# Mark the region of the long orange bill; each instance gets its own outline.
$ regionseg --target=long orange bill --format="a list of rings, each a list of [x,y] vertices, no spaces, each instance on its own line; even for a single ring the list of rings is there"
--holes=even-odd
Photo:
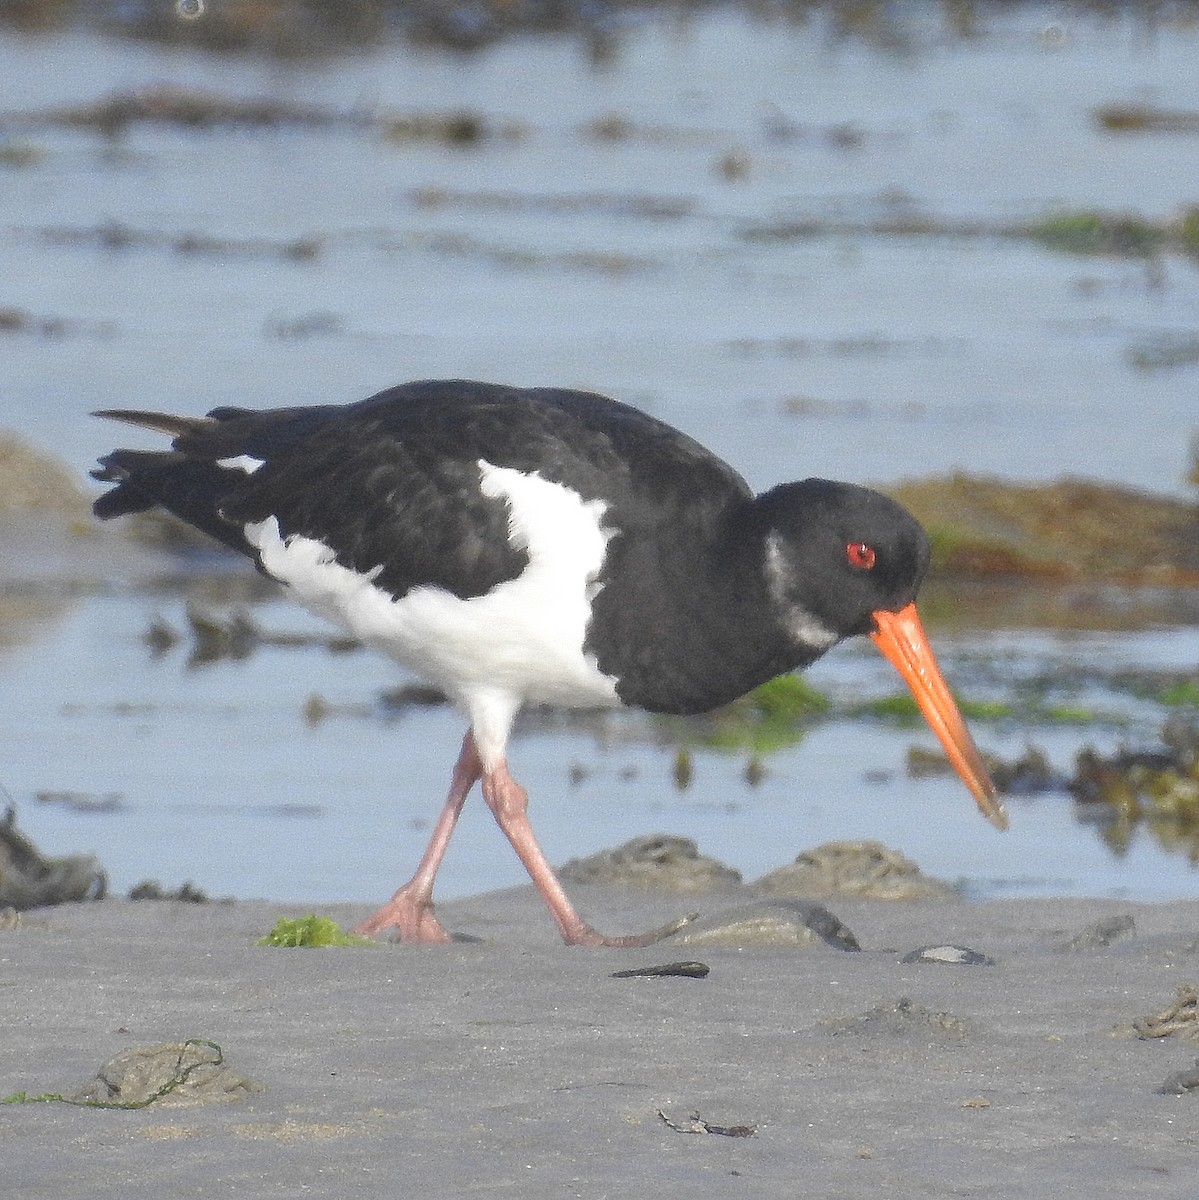
[[[975,798],[981,812],[998,829],[1007,829],[1008,823],[1006,813],[962,716],[941,673],[914,604],[910,603],[898,613],[880,610],[872,614],[877,626],[871,638],[904,679],[924,717],[942,745],[949,760]]]

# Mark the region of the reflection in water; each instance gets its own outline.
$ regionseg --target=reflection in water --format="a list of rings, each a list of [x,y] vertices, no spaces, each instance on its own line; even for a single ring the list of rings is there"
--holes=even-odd
[[[158,655],[145,646],[145,631],[156,621],[187,629],[185,598],[134,593],[82,598],[51,637],[0,661],[0,743],[5,779],[28,833],[48,854],[93,851],[120,892],[151,876],[172,887],[187,879],[210,894],[305,899],[374,899],[401,861],[419,851],[446,784],[435,762],[461,738],[460,718],[446,706],[407,691],[387,703],[398,681],[391,665],[376,655],[330,652],[324,629],[277,600],[251,609],[257,640],[248,658],[217,657],[202,670],[189,669],[187,640]],[[650,831],[694,838],[705,851],[754,879],[820,841],[870,838],[900,850],[931,874],[967,882],[971,895],[1071,893],[1159,896],[1190,891],[1192,842],[1152,815],[1140,827],[1164,832],[1161,842],[1134,837],[1126,808],[1120,822],[1077,824],[1085,809],[1060,790],[1014,797],[1012,831],[994,835],[963,806],[953,781],[903,769],[908,746],[932,742],[920,729],[857,712],[895,688],[885,665],[848,645],[800,682],[818,697],[784,695],[689,724],[613,712],[577,715],[536,709],[522,717],[512,753],[545,800],[537,808],[551,854],[560,862]],[[1155,672],[1176,671],[1182,644],[1168,634],[1066,636],[1014,632],[983,639],[940,638],[942,665],[962,695],[993,703],[1004,715],[972,721],[982,749],[1014,762],[1038,745],[1059,778],[1088,743],[1106,762],[1124,744],[1152,743],[1179,679],[1150,689]],[[519,865],[503,853],[480,805],[470,804],[462,820],[463,845],[447,863],[446,897],[519,882]],[[1086,722],[1051,721],[1039,714],[1070,703],[1093,714]],[[672,787],[680,750],[688,757],[689,787]],[[1098,831],[1127,851],[1118,859],[1093,835]]]
[[[987,754],[988,767],[1008,797],[1073,799],[1079,834],[1092,830],[1117,857],[1126,856],[1138,832],[1147,833],[1162,853],[1199,864],[1199,725],[1193,715],[1199,704],[1199,668],[1148,666],[1081,658],[1064,645],[1060,655],[1047,663],[1040,652],[1020,651],[1022,633],[1016,632],[1002,655],[968,651],[955,657],[962,707],[985,740],[994,731],[1024,744],[1012,757]],[[707,797],[722,759],[736,764],[739,779],[725,779],[719,807],[730,814],[746,809],[749,790],[790,772],[794,753],[815,729],[835,725],[891,728],[904,738],[920,735],[919,714],[905,692],[866,697],[858,687],[817,687],[802,675],[781,677],[715,713],[692,718],[534,709],[521,716],[520,736],[552,735],[575,746],[567,777],[575,789],[597,778],[597,766],[580,761],[579,740],[601,747],[642,745],[667,759],[654,787],[672,781],[676,792]],[[282,662],[280,651],[296,651],[305,661],[339,659],[360,647],[351,639],[314,628],[276,628],[241,605],[222,611],[186,601],[180,622],[156,612],[142,636],[152,662],[184,664],[188,670],[254,662],[249,671]],[[406,721],[420,711],[444,707],[445,697],[417,682],[335,701],[318,691],[290,695],[308,728],[343,728],[349,721],[375,730]],[[124,812],[126,805],[105,794],[42,791],[37,798],[82,813]],[[905,776],[915,781],[953,775],[941,751],[909,746]],[[1096,733],[1153,742],[1145,714],[1169,714],[1156,749],[1103,751],[1090,744]],[[322,816],[328,806],[277,799],[269,790],[248,805],[256,811]],[[154,705],[123,702],[108,706],[113,717],[162,719]],[[1052,758],[1035,744],[1055,731],[1071,730],[1071,749]],[[71,703],[63,712],[85,716],[89,706]],[[879,782],[896,773],[875,768]],[[640,773],[621,770],[626,784]],[[354,655],[349,668],[370,658]]]
[[[1199,865],[1199,684],[1191,679],[1188,690],[1178,689],[1178,702],[1187,706],[1170,718],[1162,728],[1160,746],[1150,750],[1121,749],[1107,757],[1087,746],[1078,754],[1076,775],[1069,786],[1082,809],[1080,819],[1095,821],[1106,844],[1118,855],[1126,854],[1138,830],[1145,829],[1167,853],[1184,854],[1192,864]]]

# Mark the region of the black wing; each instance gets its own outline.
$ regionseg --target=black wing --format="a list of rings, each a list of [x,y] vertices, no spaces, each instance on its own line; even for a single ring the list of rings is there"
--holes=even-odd
[[[688,437],[628,406],[590,393],[450,381],[406,384],[354,405],[255,412],[218,408],[201,420],[132,413],[105,413],[175,434],[172,450],[156,454],[119,450],[104,458],[97,477],[118,485],[95,503],[101,518],[161,506],[245,553],[254,554],[242,535],[243,525],[276,516],[282,534],[313,537],[333,549],[338,563],[361,572],[381,568],[374,581],[396,597],[419,585],[436,585],[463,597],[478,595],[522,572],[527,556],[509,544],[507,506],[481,493],[480,461],[534,473],[608,504],[612,527],[637,541],[636,531],[668,521],[705,521],[692,497],[706,495],[708,507],[749,496],[749,489],[733,470]],[[220,464],[243,455],[264,463],[251,474]]]

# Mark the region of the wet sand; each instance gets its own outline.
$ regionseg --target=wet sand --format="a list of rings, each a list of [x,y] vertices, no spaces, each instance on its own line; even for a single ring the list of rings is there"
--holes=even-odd
[[[1199,979],[1199,901],[1150,906],[1113,901],[829,902],[863,947],[852,953],[818,942],[807,948],[584,950],[563,948],[530,887],[444,905],[446,926],[482,940],[443,948],[280,950],[254,945],[279,917],[303,915],[303,906],[110,901],[30,912],[0,935],[0,1003],[4,1032],[0,1094],[72,1091],[127,1048],[198,1037],[219,1044],[228,1065],[266,1088],[236,1102],[112,1111],[43,1103],[1,1107],[4,1192],[28,1200],[54,1197],[323,1196],[724,1196],[1193,1196],[1198,1094],[1159,1095],[1167,1076],[1195,1064],[1193,1004],[1174,1035],[1143,1040],[1112,1028],[1169,1008],[1180,985]],[[617,933],[679,915],[680,900],[575,887],[580,907],[600,928]],[[968,947],[995,960],[992,966],[900,961],[912,949],[945,942]],[[712,968],[706,978],[611,978],[614,970],[698,958]],[[1089,950],[1062,948],[1091,923],[1129,915],[1136,926]],[[732,892],[701,899],[705,915],[739,902]],[[356,905],[321,909],[347,925],[366,912]]]

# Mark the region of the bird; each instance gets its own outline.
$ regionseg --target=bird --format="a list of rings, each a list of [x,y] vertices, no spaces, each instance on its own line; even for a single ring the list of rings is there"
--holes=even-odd
[[[524,704],[579,708],[630,707],[655,713],[698,714],[718,709],[774,677],[805,668],[844,639],[867,635],[895,666],[984,816],[1004,829],[1005,810],[933,654],[914,602],[931,559],[927,533],[905,508],[874,489],[818,478],[782,483],[757,495],[735,469],[691,437],[631,405],[589,391],[456,380],[425,380],[396,385],[358,402],[258,410],[225,405],[198,417],[122,408],[94,413],[170,436],[169,450],[115,449],[91,474],[112,486],[93,503],[100,520],[161,508],[248,557],[294,599],[442,690],[465,715],[467,726],[443,806],[414,875],[355,931],[400,942],[443,943],[453,940],[434,909],[434,881],[463,805],[475,782],[569,946],[645,946],[680,928],[680,922],[644,933],[604,936],[576,911],[533,834],[526,792],[509,769],[507,747],[514,720]]]

